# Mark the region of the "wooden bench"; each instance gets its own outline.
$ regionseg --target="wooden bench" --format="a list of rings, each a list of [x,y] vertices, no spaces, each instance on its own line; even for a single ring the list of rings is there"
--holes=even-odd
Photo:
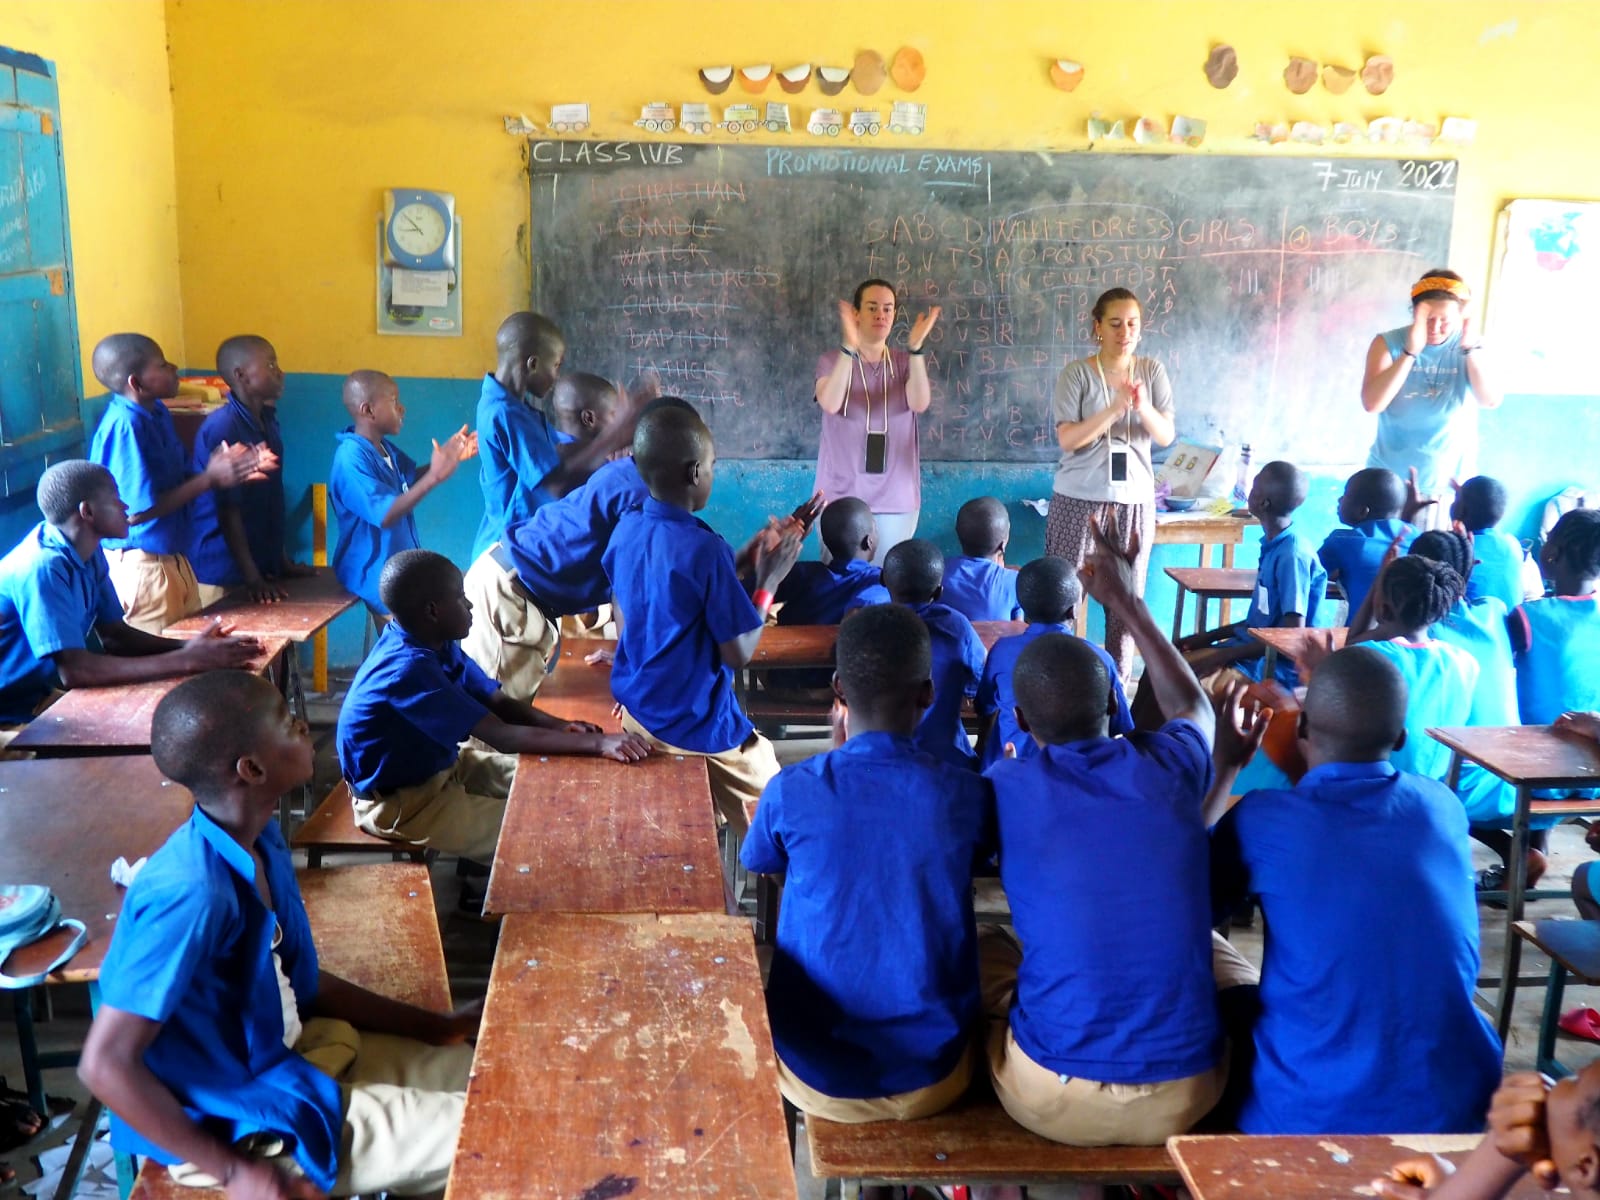
[[[1565,986],[1569,975],[1581,984],[1589,986],[1600,985],[1600,922],[1581,920],[1542,920],[1537,922],[1519,921],[1513,927],[1517,936],[1530,943],[1549,957],[1551,963],[1537,1046],[1536,1070],[1558,1079],[1572,1072],[1555,1058],[1555,1050]]]
[[[1250,599],[1255,593],[1257,571],[1252,568],[1187,568],[1167,567],[1164,572],[1178,586],[1172,630],[1172,641],[1181,638],[1186,598],[1190,592],[1196,596],[1196,634],[1208,630],[1208,613],[1210,600]]]
[[[1179,1172],[1163,1146],[1070,1147],[1026,1131],[1011,1118],[984,1085],[977,1085],[973,1093],[949,1110],[926,1119],[845,1124],[808,1116],[804,1119],[813,1173],[819,1177],[862,1182],[950,1184],[973,1183],[1123,1185],[1179,1182]]]
[[[291,849],[305,849],[309,868],[319,868],[326,853],[388,854],[395,860],[408,859],[417,863],[427,862],[429,851],[425,846],[410,846],[366,833],[355,825],[351,794],[347,783],[342,779],[296,830],[290,842]]]
[[[394,863],[299,871],[298,876],[321,966],[332,973],[372,991],[441,1013],[452,1008],[448,977],[427,868],[420,864]],[[140,1170],[129,1200],[223,1200],[223,1189],[197,1189],[176,1184],[164,1166],[146,1159]]]

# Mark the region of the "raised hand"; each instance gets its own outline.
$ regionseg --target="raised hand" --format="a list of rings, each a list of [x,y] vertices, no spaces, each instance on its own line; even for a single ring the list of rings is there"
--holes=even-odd
[[[1463,316],[1460,324],[1458,341],[1460,348],[1464,351],[1475,349],[1477,344],[1472,338],[1473,318],[1469,316]]]
[[[908,348],[914,351],[920,349],[935,325],[942,311],[942,306],[935,305],[915,318],[908,336]]]
[[[790,520],[796,522],[803,538],[808,533],[825,506],[826,502],[823,492],[818,490],[810,497],[795,508],[790,516]]]
[[[1337,651],[1334,632],[1330,629],[1319,629],[1313,628],[1305,631],[1305,636],[1296,665],[1302,682],[1308,682],[1318,666]],[[1375,582],[1374,591],[1378,588]]]
[[[751,563],[758,590],[773,591],[786,576],[798,558],[802,540],[798,532],[791,528],[781,528],[775,525],[771,527],[778,530],[777,537],[763,536],[757,539],[751,552]]]
[[[841,333],[841,343],[845,348],[854,351],[859,349],[859,325],[857,311],[848,301],[840,300],[838,305]]]
[[[1078,573],[1084,591],[1107,609],[1124,610],[1139,600],[1134,564],[1140,550],[1140,536],[1137,530],[1133,531],[1128,551],[1123,551],[1112,543],[1103,525],[1106,518],[1103,513],[1101,518],[1091,522],[1089,527],[1093,545]]]
[[[1416,468],[1411,466],[1408,470],[1406,485],[1406,499],[1401,511],[1400,517],[1402,521],[1408,524],[1414,523],[1417,516],[1422,510],[1438,503],[1436,498],[1424,498],[1420,495]]]
[[[1234,679],[1216,700],[1217,720],[1214,737],[1214,758],[1219,768],[1230,767],[1241,769],[1249,762],[1259,748],[1274,711],[1248,696],[1249,684],[1244,679]]]
[[[1419,304],[1414,309],[1413,321],[1407,331],[1403,348],[1414,357],[1420,354],[1427,344],[1427,316]]]
[[[470,432],[465,424],[442,444],[435,439],[430,460],[429,475],[436,480],[442,481],[452,476],[460,462],[476,456],[478,448],[476,434]]]

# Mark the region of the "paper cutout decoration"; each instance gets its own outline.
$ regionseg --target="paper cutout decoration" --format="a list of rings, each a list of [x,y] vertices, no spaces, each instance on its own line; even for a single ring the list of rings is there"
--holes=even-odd
[[[671,105],[661,102],[651,102],[641,108],[641,117],[634,122],[636,127],[642,128],[649,132],[671,132],[676,124],[676,114]]]
[[[1463,146],[1472,145],[1476,139],[1476,120],[1456,117],[1447,117],[1443,120],[1440,132],[1440,140]]]
[[[926,70],[924,58],[920,51],[908,46],[898,49],[890,66],[890,76],[897,87],[906,92],[915,92],[925,80]]]
[[[832,108],[819,108],[813,110],[807,122],[807,131],[814,135],[836,137],[844,126],[844,118],[840,110]]]
[[[1325,64],[1322,69],[1321,77],[1324,89],[1333,95],[1341,95],[1348,91],[1356,77],[1356,72],[1352,69],[1337,64]]]
[[[1290,139],[1290,126],[1285,123],[1258,123],[1255,127],[1252,135],[1255,140],[1274,145],[1285,143]]]
[[[1404,122],[1398,117],[1383,117],[1371,120],[1368,125],[1368,137],[1372,142],[1390,145],[1397,144],[1402,136]]]
[[[1392,59],[1383,55],[1375,55],[1368,58],[1361,72],[1361,79],[1368,92],[1373,95],[1380,95],[1387,91],[1393,80],[1394,70]]]
[[[738,77],[741,88],[746,92],[753,95],[763,93],[773,78],[773,66],[769,63],[739,68]]]
[[[514,135],[530,135],[538,132],[538,126],[523,114],[507,115],[503,117],[504,128],[506,133]]]
[[[857,92],[863,95],[872,95],[881,89],[888,76],[888,70],[882,55],[873,50],[864,50],[857,54],[851,74]]]
[[[1336,143],[1343,144],[1348,143],[1361,135],[1361,131],[1358,126],[1345,122],[1338,122],[1333,127],[1331,140]]]
[[[892,107],[889,128],[892,133],[901,134],[920,135],[924,132],[926,119],[926,104],[908,101],[895,101]]]
[[[699,69],[699,77],[706,91],[713,95],[720,95],[727,91],[732,82],[734,71],[732,64],[723,66],[703,67]]]
[[[778,80],[780,88],[787,94],[798,94],[802,92],[810,79],[812,71],[810,64],[801,64],[779,73]]]
[[[590,123],[590,112],[588,103],[584,102],[553,105],[550,128],[557,133],[573,132],[578,133],[586,131]]]
[[[1174,117],[1170,137],[1172,142],[1198,148],[1203,143],[1208,123],[1202,120],[1179,115]]]
[[[1438,136],[1438,126],[1431,123],[1407,119],[1404,123],[1402,129],[1402,137],[1404,141],[1413,145],[1424,146],[1431,144]]]
[[[1213,47],[1203,69],[1208,81],[1215,89],[1226,89],[1234,80],[1239,72],[1236,52],[1232,46],[1224,43]]]
[[[1140,117],[1135,126],[1133,137],[1136,143],[1143,145],[1157,144],[1165,140],[1166,132],[1164,125],[1156,119],[1147,117]]]
[[[881,132],[882,126],[881,116],[877,110],[857,108],[852,110],[849,122],[850,132],[857,137],[866,136],[876,136]]]
[[[765,108],[765,128],[770,133],[790,133],[792,129],[789,106],[786,102],[768,101]]]
[[[1050,77],[1055,87],[1066,92],[1072,92],[1080,85],[1084,77],[1084,69],[1081,64],[1071,60],[1057,59],[1052,62],[1050,68]]]
[[[1297,143],[1316,145],[1320,145],[1325,141],[1327,131],[1323,126],[1310,122],[1299,121],[1293,124],[1290,131],[1290,139]]]
[[[1297,95],[1305,94],[1316,83],[1318,76],[1317,64],[1308,59],[1296,56],[1291,58],[1284,71],[1284,81],[1288,90]]]
[[[681,108],[681,128],[684,133],[706,135],[711,133],[714,125],[714,120],[711,107],[703,102],[685,102]]]
[[[1086,125],[1089,141],[1124,140],[1126,136],[1124,122],[1120,119],[1114,122],[1110,122],[1098,117],[1090,117]]]
[[[838,68],[818,65],[816,70],[818,89],[825,96],[834,96],[840,94],[850,79],[851,73],[850,68]]]
[[[755,106],[747,103],[739,103],[724,108],[723,119],[718,126],[730,133],[753,132],[762,124],[762,115]]]

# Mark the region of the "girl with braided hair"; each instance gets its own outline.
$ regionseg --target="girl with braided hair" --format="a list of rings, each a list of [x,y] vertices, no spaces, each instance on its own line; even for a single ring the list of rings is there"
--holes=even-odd
[[[1594,668],[1600,657],[1600,510],[1583,508],[1569,511],[1556,523],[1541,553],[1540,565],[1554,595],[1519,605],[1510,615],[1508,626],[1516,663],[1521,718],[1524,724],[1551,725],[1566,711],[1600,710],[1600,672]],[[1562,795],[1593,794],[1587,791],[1558,793]]]

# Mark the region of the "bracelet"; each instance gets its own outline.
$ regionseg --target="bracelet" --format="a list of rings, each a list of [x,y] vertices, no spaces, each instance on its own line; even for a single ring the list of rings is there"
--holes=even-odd
[[[1418,355],[1406,348],[1402,347],[1401,354],[1404,357],[1408,357],[1413,359],[1417,359]]]
[[[1460,347],[1462,355],[1469,355],[1477,350],[1482,348],[1482,343],[1478,343],[1468,347]]]
[[[759,614],[764,618],[774,601],[775,597],[771,591],[764,589],[759,589],[751,595],[752,601]]]
[[[852,359],[859,359],[859,352],[841,343],[840,348],[840,353]]]
[[[922,357],[925,353],[925,347],[912,348],[908,347],[907,353],[912,356],[917,357]]]

